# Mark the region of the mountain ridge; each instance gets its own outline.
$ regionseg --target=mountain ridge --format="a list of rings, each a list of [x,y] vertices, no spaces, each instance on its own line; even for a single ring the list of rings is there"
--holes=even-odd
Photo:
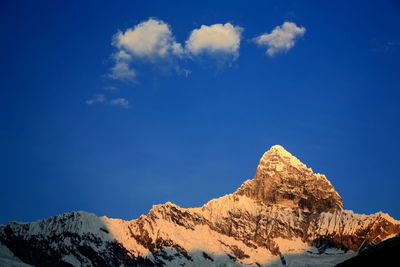
[[[353,256],[361,247],[371,243],[378,243],[400,233],[400,222],[381,212],[370,215],[357,214],[351,211],[343,209],[342,199],[324,175],[316,173],[278,144],[263,154],[257,167],[254,178],[246,181],[233,193],[211,200],[202,206],[194,208],[182,208],[170,202],[152,206],[148,214],[130,221],[97,216],[83,211],[67,213],[30,223],[21,223],[13,222],[7,225],[0,226],[0,242],[2,247],[6,247],[16,258],[25,263],[34,265],[49,266],[56,264],[60,266],[256,266],[321,266],[332,266]],[[34,250],[40,257],[27,253]]]

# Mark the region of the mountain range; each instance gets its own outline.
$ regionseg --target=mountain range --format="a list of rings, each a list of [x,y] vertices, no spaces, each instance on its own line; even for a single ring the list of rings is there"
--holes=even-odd
[[[340,263],[344,266],[360,266],[351,264],[363,255],[375,255],[374,251],[382,251],[381,247],[391,247],[389,240],[399,243],[397,236],[400,232],[400,222],[381,212],[369,215],[359,214],[343,209],[343,201],[333,186],[324,175],[315,173],[303,163],[281,146],[275,145],[262,155],[253,179],[245,181],[235,192],[210,201],[201,207],[191,208],[183,208],[170,202],[153,206],[148,214],[130,221],[97,216],[83,211],[67,213],[30,223],[14,222],[0,226],[0,266],[239,266],[334,266]]]

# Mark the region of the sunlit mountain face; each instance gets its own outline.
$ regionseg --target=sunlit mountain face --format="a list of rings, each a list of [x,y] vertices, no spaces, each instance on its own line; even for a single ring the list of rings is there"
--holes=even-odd
[[[364,266],[399,266],[393,258],[399,252],[400,124],[400,0],[364,0],[306,1],[292,0],[244,1],[209,0],[194,1],[172,0],[64,1],[0,0],[0,266],[93,266],[191,266],[289,266],[293,267]]]
[[[254,178],[246,181],[233,193],[211,200],[203,206],[195,208],[182,208],[170,202],[152,207],[148,214],[130,221],[101,217],[82,211],[63,214],[39,221],[28,223],[13,222],[9,224],[0,226],[0,266],[7,266],[320,266],[334,266],[376,246],[400,233],[400,222],[381,212],[370,215],[358,214],[345,209],[341,198],[335,188],[323,174],[315,173],[298,159],[281,146],[277,145],[270,148],[260,159]]]

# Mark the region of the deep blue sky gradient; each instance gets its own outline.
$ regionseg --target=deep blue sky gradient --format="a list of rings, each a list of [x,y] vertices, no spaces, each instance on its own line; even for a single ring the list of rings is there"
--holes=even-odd
[[[344,200],[345,208],[361,213],[387,212],[399,220],[400,156],[400,1],[281,1],[168,1],[6,1],[0,3],[0,179],[0,224],[11,220],[30,221],[73,210],[84,210],[111,217],[133,219],[148,212],[152,205],[170,201],[185,207],[200,206],[210,199],[232,192],[245,180],[253,177],[259,158],[271,145],[280,144],[316,171],[326,174]],[[106,77],[112,62],[110,56],[115,50],[110,43],[115,32],[134,26],[150,17],[160,19],[169,24],[178,42],[184,43],[191,30],[202,25],[230,22],[244,28],[239,58],[230,65],[220,66],[211,58],[180,61],[180,66],[193,71],[188,77],[148,64],[137,65],[138,82],[134,84],[114,81]],[[308,30],[291,51],[271,58],[265,55],[265,49],[257,47],[250,39],[262,33],[268,32],[285,21],[292,21]],[[124,97],[130,101],[130,109],[104,105],[88,105],[84,102],[95,93],[103,93],[110,97]],[[104,92],[104,86],[117,86],[117,92]]]

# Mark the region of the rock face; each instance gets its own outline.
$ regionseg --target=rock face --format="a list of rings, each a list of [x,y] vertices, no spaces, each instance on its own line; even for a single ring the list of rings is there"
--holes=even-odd
[[[11,223],[0,227],[0,265],[11,266],[27,266],[27,264],[41,266],[333,266],[356,255],[357,251],[378,243],[400,233],[400,222],[383,213],[363,215],[344,210],[341,198],[324,175],[314,173],[296,158],[280,146],[273,146],[260,160],[254,179],[246,181],[236,192],[210,201],[200,208],[182,208],[169,202],[153,206],[149,213],[131,221],[100,217],[84,212],[73,212],[30,223]]]
[[[276,145],[266,152],[261,159],[256,171],[255,179],[245,182],[239,189],[236,194],[244,195],[250,198],[271,204],[278,204],[294,208],[298,207],[304,211],[319,212],[341,210],[343,209],[342,199],[324,175],[312,173],[313,171],[284,149],[282,146]]]

